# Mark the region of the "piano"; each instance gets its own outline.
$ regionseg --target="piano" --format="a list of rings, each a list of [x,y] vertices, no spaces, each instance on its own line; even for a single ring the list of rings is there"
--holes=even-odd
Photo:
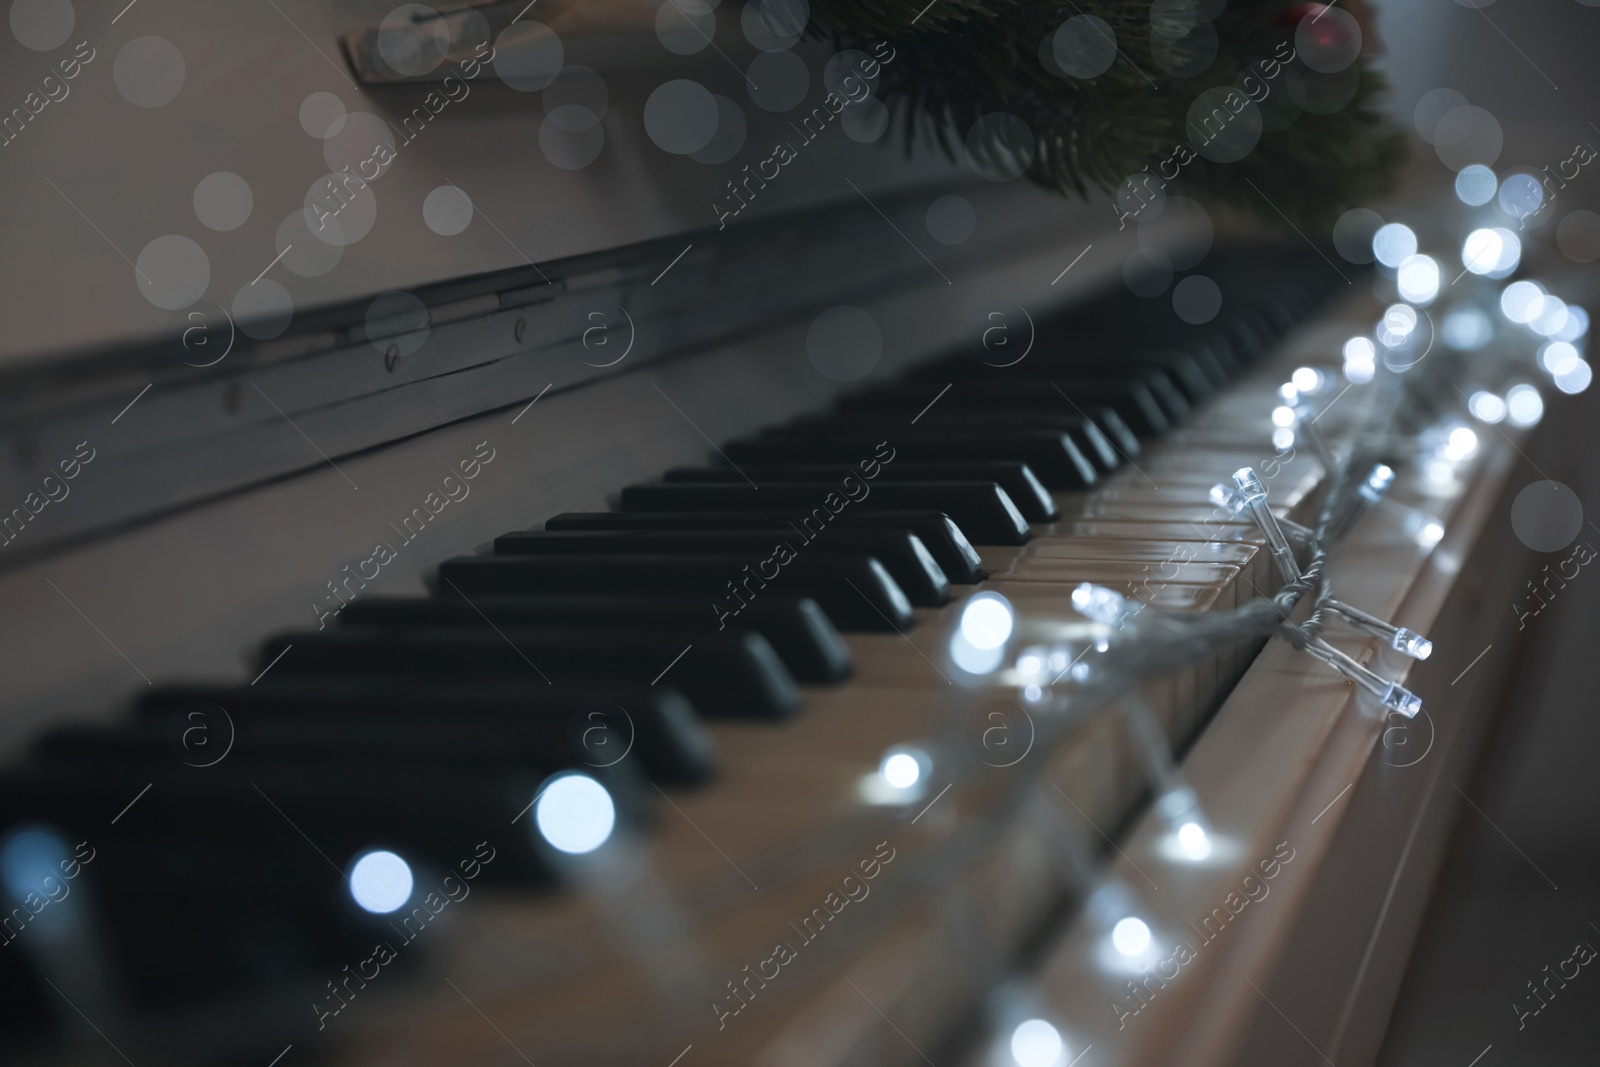
[[[288,0],[226,14],[189,1],[94,12],[59,0],[18,0],[4,88],[19,101],[45,69],[60,87],[5,143],[17,193],[6,226],[40,261],[8,256],[1,568],[6,685],[0,700],[0,1046],[19,1064],[656,1065],[1075,1067],[1378,1062],[1471,776],[1527,671],[1539,613],[1581,547],[1587,304],[1597,294],[1549,225],[1516,235],[1517,183],[1412,165],[1389,200],[1308,233],[1281,217],[1169,193],[1133,212],[1126,197],[1060,198],[976,148],[892,150],[876,82],[893,60],[805,39],[806,3],[324,5]],[[837,130],[805,121],[811,100],[852,88]]]

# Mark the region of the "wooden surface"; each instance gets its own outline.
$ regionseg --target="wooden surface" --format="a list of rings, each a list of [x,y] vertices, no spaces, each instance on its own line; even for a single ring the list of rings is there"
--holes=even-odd
[[[1375,1055],[1454,807],[1439,791],[1471,761],[1512,647],[1502,643],[1474,667],[1473,685],[1454,689],[1449,682],[1481,652],[1530,556],[1491,515],[1500,514],[1522,432],[1507,429],[1510,441],[1487,432],[1464,498],[1446,501],[1419,494],[1417,471],[1402,471],[1393,499],[1432,506],[1441,516],[1447,535],[1428,553],[1404,535],[1393,513],[1371,513],[1335,555],[1330,575],[1340,598],[1433,637],[1438,650],[1426,664],[1409,663],[1370,640],[1334,638],[1335,643],[1423,696],[1426,717],[1405,728],[1332,672],[1279,641],[1270,642],[1184,760],[1184,770],[1216,828],[1230,840],[1226,860],[1200,865],[1167,860],[1157,848],[1158,828],[1147,818],[1124,843],[1110,874],[1133,888],[1160,945],[1188,944],[1197,957],[1120,1028],[1113,1000],[1138,1008],[1123,982],[1105,972],[1102,929],[1080,924],[1053,950],[1039,981],[1077,1053],[1092,1045],[1081,1064],[1238,1064],[1363,1063]],[[1250,904],[1210,943],[1196,930],[1282,841],[1296,852],[1259,904]],[[1431,731],[1433,749],[1411,766],[1399,767]],[[1395,729],[1406,729],[1415,744],[1404,751],[1393,743]]]

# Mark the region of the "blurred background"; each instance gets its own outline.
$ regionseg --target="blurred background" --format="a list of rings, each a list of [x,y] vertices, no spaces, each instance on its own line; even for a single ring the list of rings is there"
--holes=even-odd
[[[1525,983],[1539,982],[1582,942],[1600,946],[1600,908],[1600,778],[1592,769],[1600,743],[1595,713],[1592,650],[1600,629],[1600,589],[1578,584],[1529,625],[1536,628],[1535,649],[1519,666],[1518,680],[1474,780],[1454,783],[1481,811],[1460,800],[1460,822],[1379,1061],[1385,1067],[1466,1066],[1493,1044],[1480,1063],[1534,1063],[1575,1067],[1600,1061],[1600,986],[1585,972],[1536,1016],[1519,1023],[1518,1009],[1536,1008]],[[1581,142],[1600,147],[1600,72],[1594,52],[1600,9],[1569,0],[1538,0],[1515,4],[1433,1],[1375,5],[1387,49],[1384,66],[1394,85],[1393,115],[1418,133],[1414,166],[1447,176],[1438,148],[1424,143],[1445,105],[1471,104],[1492,114],[1505,141],[1496,169],[1556,170]],[[1560,251],[1576,263],[1591,263],[1599,253],[1592,212],[1600,195],[1600,176],[1580,172],[1532,228],[1547,237],[1556,228]],[[1593,437],[1584,433],[1554,446],[1566,469],[1585,475],[1574,487],[1586,504],[1600,498]],[[1584,531],[1592,545],[1600,535],[1588,521]]]
[[[400,149],[408,163],[378,183],[376,201],[351,210],[351,239],[339,245],[306,243],[299,207],[326,174],[367,157],[373,138],[356,115],[399,121],[397,95],[356,87],[342,55],[316,53],[351,25],[376,24],[393,5],[387,0],[212,5],[195,1],[80,4],[69,41],[86,40],[94,56],[69,95],[52,103],[0,151],[0,363],[47,364],[58,353],[170,332],[178,302],[142,291],[134,263],[156,263],[227,308],[265,276],[272,282],[270,311],[301,315],[340,301],[691,233],[716,224],[714,205],[742,166],[766,157],[765,144],[790,135],[783,108],[767,106],[733,61],[722,62],[689,32],[692,26],[658,27],[648,64],[603,35],[571,34],[565,62],[593,76],[570,77],[542,97],[486,80]],[[1385,1067],[1600,1063],[1600,979],[1585,970],[1533,1018],[1527,989],[1584,942],[1600,945],[1600,718],[1595,715],[1594,640],[1600,634],[1600,578],[1580,580],[1531,624],[1535,639],[1519,663],[1514,691],[1471,779],[1447,783],[1438,801],[1459,803],[1459,823],[1379,1061]],[[1600,145],[1600,0],[1374,0],[1392,115],[1413,139],[1406,196],[1447,188],[1465,152],[1489,155],[1499,175],[1553,173],[1579,144]],[[924,144],[906,154],[870,115],[844,134],[806,146],[747,216],[906,190],[961,191],[980,207],[979,237],[993,219],[1012,225],[1035,210],[1060,237],[1110,229],[1111,197],[1096,193],[1087,205],[1053,201],[1022,185],[974,191],[972,173]],[[293,588],[256,556],[256,600],[240,592],[252,578],[196,565],[177,581],[132,593],[113,632],[143,632],[135,609],[157,598],[171,658],[130,645],[137,660],[152,670],[179,661],[174,636],[216,609],[213,597],[225,583],[237,614],[231,629],[182,642],[181,656],[236,670],[240,634],[289,617],[306,625],[304,583]],[[739,134],[700,155],[668,152],[672,127],[650,131],[644,103],[665,70],[697,78],[736,109]],[[389,493],[365,479],[361,504],[344,504],[344,485],[295,513],[317,537],[317,557],[283,564],[284,572],[321,577],[390,512],[414,495],[410,482]],[[1600,257],[1600,167],[1586,166],[1529,222],[1567,267],[1582,271]],[[90,669],[77,655],[34,693],[0,695],[0,734],[14,742],[24,725],[54,710],[63,677],[95,699],[133,682],[124,664],[96,644]],[[1600,501],[1593,420],[1568,419],[1565,438],[1540,442],[1584,502]],[[0,623],[9,668],[21,674],[75,619],[57,602],[43,625],[32,606]],[[439,557],[468,549],[505,524],[498,512],[481,513],[403,563],[408,582]],[[0,92],[8,109],[38,84],[39,53],[0,39]],[[210,549],[225,541],[231,523],[243,544],[252,521],[247,513],[195,534]],[[810,42],[795,46],[826,85],[832,50]],[[565,130],[552,111],[577,105],[594,114],[598,126]],[[667,462],[647,441],[636,448],[638,469]],[[225,179],[206,185],[218,173],[247,175],[243,198]],[[781,62],[773,63],[766,93],[785,88]],[[182,536],[166,536],[164,551],[185,553]],[[24,472],[31,460],[19,448],[10,463]],[[543,445],[553,458],[563,442],[553,434]],[[569,438],[593,428],[568,419]],[[573,489],[563,503],[594,505]]]

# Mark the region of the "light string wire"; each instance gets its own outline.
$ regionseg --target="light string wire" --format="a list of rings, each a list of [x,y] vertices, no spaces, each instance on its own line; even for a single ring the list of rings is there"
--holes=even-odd
[[[898,809],[865,809],[806,842],[744,868],[762,887],[784,887],[835,866],[841,879],[877,838],[899,836],[902,851],[885,878],[873,885],[866,899],[849,904],[815,943],[808,942],[784,973],[819,974],[854,956],[900,914],[961,877],[1019,826],[1019,818],[1029,806],[1048,801],[1043,825],[1031,824],[1043,843],[1054,850],[1055,900],[1085,902],[1107,879],[1106,849],[1063,811],[1047,770],[1055,747],[1099,716],[1127,712],[1119,698],[1135,698],[1140,684],[1211,659],[1242,641],[1278,635],[1302,650],[1325,630],[1329,553],[1364,511],[1352,472],[1372,457],[1369,450],[1353,448],[1328,476],[1300,578],[1283,584],[1275,593],[1232,610],[1180,617],[1146,607],[1138,614],[1136,631],[1095,655],[1092,682],[1052,683],[1048,703],[1036,708],[1034,750],[1016,765],[1001,769],[1007,776],[978,811],[966,804],[953,826],[934,818],[923,831],[939,837],[931,843],[905,841],[905,830],[921,802]],[[929,740],[938,755],[938,769],[920,800],[926,803],[948,781],[954,788],[936,804],[962,805],[964,792],[982,778],[989,785],[997,768],[980,757],[963,735],[969,711],[1007,689],[989,685],[943,698],[942,726]],[[748,885],[730,875],[697,887],[685,909],[708,919],[748,903]],[[963,961],[963,980],[971,991],[988,990],[1015,973],[1009,952]],[[1068,631],[1081,643],[1115,636],[1115,629],[1085,622]],[[993,904],[967,895],[970,913],[964,921],[982,925]],[[705,1020],[682,1019],[672,1028],[682,1036],[701,1032]],[[1403,393],[1396,388],[1390,402],[1365,415],[1392,416]],[[1315,594],[1311,613],[1299,624],[1289,620],[1305,599]],[[960,924],[948,907],[941,909],[941,922]],[[789,941],[787,925],[773,929],[774,938]],[[1005,649],[1014,662],[1015,634]],[[1153,801],[1153,780],[1142,789]]]

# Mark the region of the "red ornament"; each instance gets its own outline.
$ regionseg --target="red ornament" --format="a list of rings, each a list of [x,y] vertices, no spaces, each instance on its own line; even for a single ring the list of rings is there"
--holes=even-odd
[[[1296,28],[1305,17],[1319,15],[1327,5],[1301,0],[1287,5],[1281,10],[1277,21],[1282,26],[1289,29]]]
[[[1294,41],[1297,50],[1313,69],[1338,69],[1355,59],[1362,47],[1362,32],[1359,21],[1352,18],[1350,13],[1338,10],[1336,5],[1307,2],[1296,2],[1283,7],[1279,17],[1280,24],[1293,31]]]

